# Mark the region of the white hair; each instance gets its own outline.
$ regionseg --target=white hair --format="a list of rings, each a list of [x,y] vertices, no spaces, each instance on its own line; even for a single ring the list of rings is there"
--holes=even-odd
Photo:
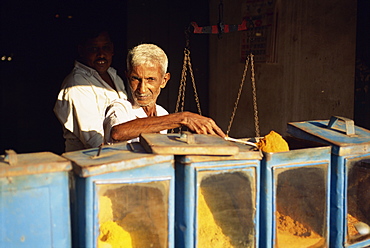
[[[144,64],[147,65],[151,66],[155,66],[159,65],[161,68],[162,75],[164,75],[167,71],[168,64],[168,60],[167,56],[163,50],[159,47],[157,45],[151,44],[141,44],[129,50],[127,58],[127,67],[128,71],[132,70],[133,67],[136,67]]]

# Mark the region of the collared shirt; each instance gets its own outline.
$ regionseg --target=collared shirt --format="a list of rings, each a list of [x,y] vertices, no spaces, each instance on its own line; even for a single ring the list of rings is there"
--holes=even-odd
[[[104,136],[103,123],[105,115],[105,110],[114,99],[127,99],[127,95],[123,81],[117,74],[115,69],[111,67],[107,70],[117,90],[117,91],[107,84],[100,76],[97,71],[75,60],[75,66],[71,73],[64,80],[55,105],[54,112],[63,126],[63,135],[65,139],[65,151],[71,151],[96,147],[100,146],[104,141]]]
[[[143,118],[148,117],[142,107],[134,107],[130,101],[121,99],[116,99],[118,100],[113,101],[111,105],[107,108],[106,115],[104,122],[105,143],[109,144],[113,143],[110,133],[113,126],[133,120],[139,118]],[[156,110],[157,116],[163,116],[170,114],[161,106],[156,104]],[[139,138],[137,137],[128,142],[138,142]],[[159,133],[166,134],[167,130],[163,130]]]

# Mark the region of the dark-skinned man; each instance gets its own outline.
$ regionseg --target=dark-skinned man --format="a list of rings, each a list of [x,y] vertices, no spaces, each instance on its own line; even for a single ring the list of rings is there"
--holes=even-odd
[[[178,128],[184,126],[195,133],[217,135],[224,138],[225,134],[216,124],[211,118],[206,117],[190,112],[181,112],[170,114],[162,107],[156,104],[156,102],[161,90],[165,87],[170,78],[170,73],[167,72],[168,62],[167,56],[163,50],[154,44],[141,44],[130,50],[127,57],[127,77],[128,83],[131,93],[131,98],[128,100],[119,99],[113,102],[107,109],[104,124],[105,140],[107,144],[122,141],[138,141],[138,138],[141,133],[166,133],[168,129]]]
[[[64,80],[54,108],[54,112],[61,123],[63,128],[63,136],[65,139],[65,152],[97,147],[100,146],[104,141],[103,123],[107,106],[115,99],[127,99],[127,95],[125,89],[123,81],[117,74],[115,69],[111,67],[112,59],[114,52],[114,46],[109,34],[104,27],[99,28],[93,28],[86,30],[81,30],[84,35],[78,45],[79,59],[75,61],[74,67],[72,71]]]

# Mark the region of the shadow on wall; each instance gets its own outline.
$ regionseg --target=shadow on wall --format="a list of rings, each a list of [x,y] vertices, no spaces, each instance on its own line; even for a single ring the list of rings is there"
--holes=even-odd
[[[0,154],[4,154],[5,149],[12,149],[19,153],[24,153],[44,151],[49,151],[59,154],[64,153],[64,142],[61,125],[53,113],[53,108],[63,79],[72,70],[74,61],[77,57],[76,36],[83,23],[98,20],[102,17],[115,24],[114,29],[120,31],[113,34],[118,41],[115,50],[118,54],[123,54],[126,32],[125,20],[126,16],[126,1],[117,0],[80,2],[70,1],[49,1],[37,3],[30,1],[4,0],[1,4],[1,12],[0,19],[2,33],[1,42],[4,54],[12,59],[1,60],[0,109],[2,118],[0,124]],[[124,57],[117,56],[113,61],[113,67],[123,68]]]
[[[368,14],[370,10],[370,1],[366,0],[357,0],[358,7],[357,20],[356,64],[355,71],[355,91],[354,116],[355,124],[370,130],[370,17]]]
[[[370,130],[370,66],[363,61],[359,59],[356,61],[355,80],[355,105],[354,107],[355,125],[363,127]]]

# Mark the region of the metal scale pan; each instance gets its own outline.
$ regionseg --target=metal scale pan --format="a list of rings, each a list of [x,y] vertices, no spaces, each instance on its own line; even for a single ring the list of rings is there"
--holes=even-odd
[[[140,142],[143,147],[149,152],[157,154],[189,155],[234,155],[239,152],[239,148],[234,144],[223,139],[218,136],[213,135],[195,134],[185,131],[186,132],[162,135],[151,133],[141,134]]]

